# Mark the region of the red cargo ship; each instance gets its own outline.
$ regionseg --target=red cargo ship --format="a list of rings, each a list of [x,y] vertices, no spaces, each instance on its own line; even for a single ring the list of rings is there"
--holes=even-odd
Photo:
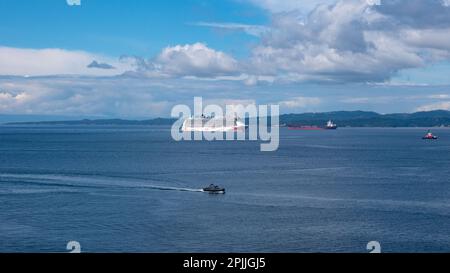
[[[331,130],[329,129],[334,130],[338,128],[336,124],[334,124],[331,120],[329,121],[328,121],[327,125],[323,127],[315,126],[302,126],[290,125],[288,126],[289,130]]]
[[[289,126],[288,129],[291,130],[323,130],[325,129],[317,126]]]

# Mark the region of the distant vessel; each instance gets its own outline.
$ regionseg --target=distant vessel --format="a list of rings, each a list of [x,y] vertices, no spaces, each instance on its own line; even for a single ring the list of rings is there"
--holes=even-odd
[[[203,115],[198,118],[192,117],[185,120],[181,128],[182,132],[219,132],[240,131],[246,129],[246,125],[242,121],[235,117],[232,125],[228,124],[228,118],[207,117]]]
[[[213,184],[211,184],[211,185],[205,188],[203,188],[204,193],[205,192],[214,193],[225,193],[225,188],[223,188]]]
[[[287,127],[289,128],[287,129],[292,130],[322,130],[325,129],[317,126],[299,126],[291,125]]]
[[[330,119],[327,123],[326,128],[324,129],[335,130],[338,128],[337,124],[333,123]]]
[[[330,120],[331,121],[328,121],[325,127],[314,126],[290,125],[288,126],[289,130],[323,130],[325,129],[330,130],[334,130],[338,128],[339,127],[335,124]]]
[[[429,129],[428,132],[422,139],[427,140],[437,140],[438,138],[437,136],[433,135],[431,131]]]

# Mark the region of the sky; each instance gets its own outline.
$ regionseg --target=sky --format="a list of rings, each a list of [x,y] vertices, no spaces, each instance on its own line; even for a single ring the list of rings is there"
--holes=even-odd
[[[134,118],[168,117],[173,106],[177,104],[191,105],[195,96],[202,96],[207,103],[220,104],[279,104],[281,113],[319,112],[343,110],[364,110],[382,113],[428,111],[441,109],[450,111],[450,0],[220,0],[179,0],[157,1],[135,0],[0,0],[0,116],[18,115],[67,117]]]

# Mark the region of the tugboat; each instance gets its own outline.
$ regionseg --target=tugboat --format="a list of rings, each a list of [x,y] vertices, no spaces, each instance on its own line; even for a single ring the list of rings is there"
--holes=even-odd
[[[336,130],[338,128],[337,124],[333,123],[330,119],[327,123],[326,127],[324,128],[327,129],[332,130]]]
[[[225,188],[223,188],[213,184],[211,184],[211,185],[205,188],[203,188],[204,193],[205,192],[212,193],[220,193],[224,194],[225,192]]]
[[[438,137],[432,134],[430,130],[428,130],[428,133],[421,139],[428,140],[437,140],[438,138]]]

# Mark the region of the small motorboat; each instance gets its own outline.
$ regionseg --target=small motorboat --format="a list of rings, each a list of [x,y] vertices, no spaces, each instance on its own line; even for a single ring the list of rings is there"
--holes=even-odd
[[[432,134],[430,130],[428,132],[422,139],[427,140],[437,140],[438,138],[438,137]]]
[[[205,192],[212,193],[225,193],[225,188],[223,188],[213,184],[211,184],[211,185],[205,188],[203,188],[204,193]]]

